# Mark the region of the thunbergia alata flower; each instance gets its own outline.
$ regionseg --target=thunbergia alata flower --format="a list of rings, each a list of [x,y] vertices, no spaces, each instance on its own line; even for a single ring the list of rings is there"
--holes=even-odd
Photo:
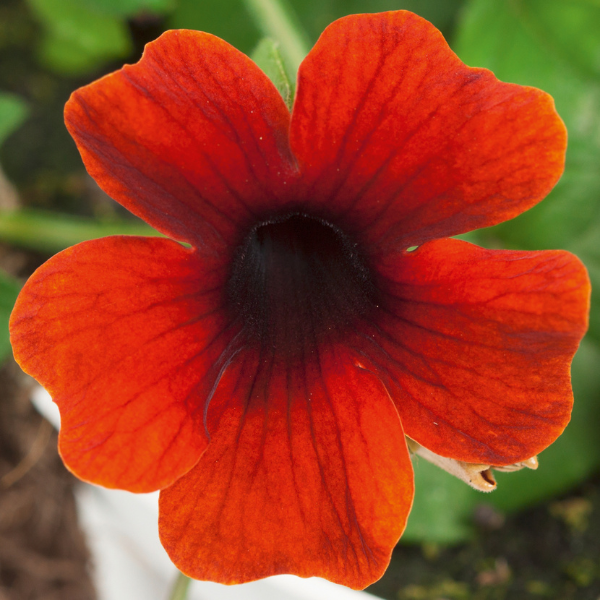
[[[550,97],[540,90],[500,82],[487,70],[465,67],[433,26],[412,13],[402,11],[346,17],[329,26],[300,67],[292,116],[272,83],[250,59],[217,37],[196,31],[169,31],[147,47],[141,60],[76,91],[66,106],[66,121],[90,174],[110,196],[172,239],[117,236],[83,243],[58,254],[35,272],[19,296],[10,324],[17,362],[48,389],[61,411],[60,452],[67,466],[83,480],[136,492],[160,491],[160,533],[164,547],[181,571],[196,578],[234,584],[280,573],[322,577],[359,589],[380,578],[406,523],[413,496],[413,476],[408,446],[484,490],[494,486],[489,466],[508,470],[535,465],[535,456],[559,436],[569,420],[572,404],[569,364],[586,329],[589,295],[588,275],[577,257],[562,251],[524,252],[485,249],[448,237],[510,219],[539,202],[562,174],[567,134]]]

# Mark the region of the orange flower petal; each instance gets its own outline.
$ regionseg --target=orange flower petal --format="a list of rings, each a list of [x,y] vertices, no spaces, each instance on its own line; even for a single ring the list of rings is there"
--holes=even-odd
[[[355,15],[331,23],[300,67],[290,135],[292,149],[300,164],[306,186],[306,206],[318,205],[325,197],[332,221],[347,231],[360,227],[365,241],[383,249],[406,248],[437,237],[450,236],[510,219],[537,203],[551,190],[563,171],[567,132],[555,111],[552,98],[540,90],[499,82],[490,71],[466,67],[452,52],[438,30],[422,18],[404,11]]]
[[[351,16],[330,25],[302,65],[292,121],[278,91],[250,59],[212,35],[190,31],[170,31],[148,46],[141,61],[74,93],[64,115],[90,173],[107,193],[162,232],[198,247],[194,252],[168,240],[120,237],[85,243],[63,252],[41,267],[24,287],[10,322],[16,359],[50,391],[61,410],[60,451],[67,465],[82,479],[135,491],[161,490],[160,538],[176,564],[192,577],[236,584],[280,573],[325,577],[354,588],[363,588],[381,576],[405,524],[413,496],[412,471],[404,434],[439,456],[483,465],[514,465],[538,453],[559,435],[571,415],[570,361],[586,328],[590,286],[583,265],[569,253],[488,251],[456,240],[428,241],[512,218],[547,195],[563,170],[566,135],[551,98],[539,90],[498,82],[490,72],[463,66],[434,27],[413,14],[402,12]],[[397,252],[423,243],[415,253]]]
[[[196,31],[168,31],[148,45],[140,62],[122,69],[74,92],[65,109],[66,124],[77,144],[88,171],[105,192],[160,231],[172,237],[219,251],[236,234],[243,219],[248,219],[264,205],[277,205],[293,177],[287,138],[289,113],[281,97],[271,82],[250,59],[219,38]]]
[[[156,490],[170,484],[194,465],[206,447],[203,403],[214,380],[214,365],[226,345],[228,336],[212,288],[220,284],[219,272],[175,242],[154,238],[114,237],[79,244],[55,256],[34,273],[19,296],[10,323],[15,358],[24,369],[48,389],[61,412],[60,452],[66,464],[80,479],[137,492]]]
[[[351,354],[342,350],[321,352],[320,358],[306,356],[305,364],[287,363],[283,358],[248,353],[224,375],[209,411],[210,446],[194,469],[160,494],[160,538],[172,560],[184,573],[196,578],[230,584],[245,582],[280,573],[323,577],[353,588],[363,588],[383,575],[393,548],[405,526],[413,495],[412,470],[397,412],[380,382],[373,375],[355,367]]]
[[[514,464],[537,454],[557,438],[569,421],[572,404],[570,362],[587,327],[590,288],[586,269],[576,257],[564,251],[527,252],[488,250],[460,241],[447,239],[427,243],[413,253],[404,253],[391,257],[380,267],[387,291],[376,324],[363,339],[363,351],[385,382],[397,406],[407,435],[436,454],[466,462],[499,465]]]

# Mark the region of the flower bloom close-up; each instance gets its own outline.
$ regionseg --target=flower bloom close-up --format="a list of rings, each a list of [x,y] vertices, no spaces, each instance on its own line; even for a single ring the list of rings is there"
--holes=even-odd
[[[292,113],[270,80],[247,56],[210,34],[187,30],[169,31],[147,46],[141,60],[76,91],[66,105],[66,122],[91,176],[106,193],[170,239],[118,236],[85,242],[61,252],[38,269],[22,290],[10,322],[16,360],[49,391],[61,410],[60,453],[69,470],[88,482],[138,492],[161,490],[159,527],[162,543],[175,564],[190,577],[237,584],[280,573],[322,577],[358,589],[381,577],[406,523],[414,494],[410,450],[441,465],[482,490],[495,487],[490,468],[509,470],[535,465],[535,456],[561,435],[571,416],[570,362],[586,329],[590,293],[586,270],[576,257],[564,251],[489,250],[449,237],[511,219],[542,200],[562,176],[567,133],[550,96],[536,89],[498,81],[490,71],[464,66],[432,25],[408,11],[350,16],[330,24],[300,67]]]

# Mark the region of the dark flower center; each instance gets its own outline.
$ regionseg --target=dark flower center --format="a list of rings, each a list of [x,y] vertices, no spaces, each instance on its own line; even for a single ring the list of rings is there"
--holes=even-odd
[[[228,302],[236,318],[241,318],[244,330],[249,334],[248,340],[273,345],[280,352],[295,353],[327,339],[334,339],[347,331],[376,304],[376,288],[366,261],[356,244],[344,233],[334,226],[322,220],[299,214],[295,214],[284,218],[263,222],[252,229],[239,249],[234,259],[228,286]]]

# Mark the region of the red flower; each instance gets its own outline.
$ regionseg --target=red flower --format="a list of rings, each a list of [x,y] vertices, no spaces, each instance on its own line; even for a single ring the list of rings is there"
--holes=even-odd
[[[329,26],[299,69],[297,92],[292,117],[272,84],[250,59],[216,37],[193,31],[169,31],[147,47],[142,60],[75,92],[66,107],[66,121],[91,175],[108,194],[166,235],[193,247],[160,238],[114,237],[82,243],[55,256],[33,275],[18,300],[11,323],[15,356],[22,366],[48,389],[62,411],[60,450],[66,465],[83,480],[139,492],[161,489],[160,527],[163,544],[178,567],[193,577],[235,584],[279,573],[317,575],[360,589],[381,576],[405,524],[413,496],[413,476],[404,434],[434,454],[468,463],[512,467],[542,451],[565,429],[571,410],[570,361],[586,328],[589,286],[584,266],[568,252],[491,251],[447,237],[512,218],[544,198],[563,170],[566,132],[550,97],[539,90],[498,82],[489,71],[463,66],[434,27],[412,13],[400,12],[345,17]]]

